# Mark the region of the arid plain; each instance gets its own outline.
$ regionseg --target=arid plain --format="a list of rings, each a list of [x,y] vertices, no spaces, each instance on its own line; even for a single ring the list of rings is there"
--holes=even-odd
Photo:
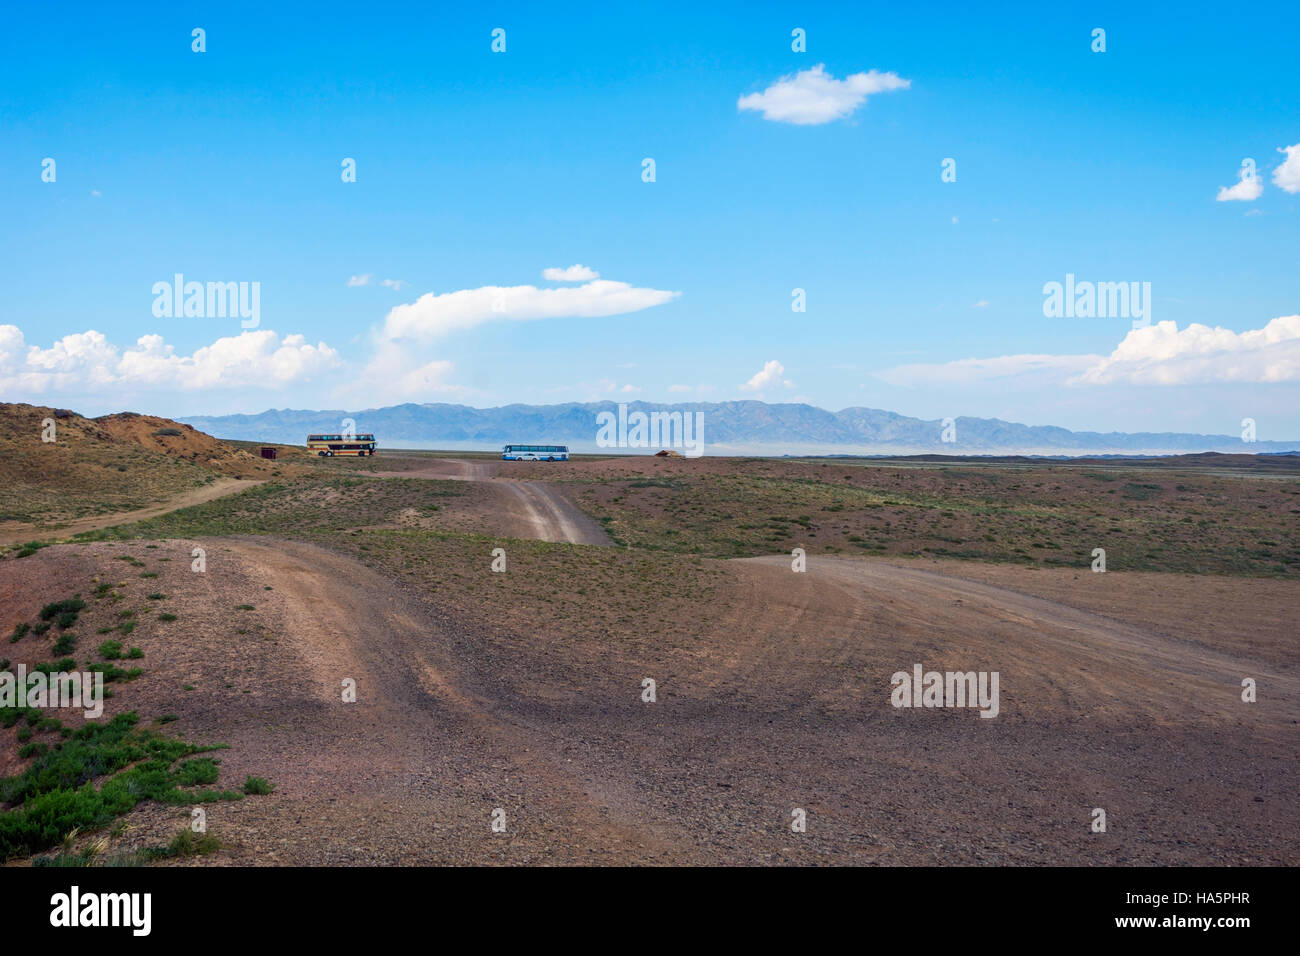
[[[493,456],[384,451],[371,460],[317,460],[284,445],[275,463],[167,420],[124,415],[95,420],[31,406],[3,406],[0,469],[6,488],[0,531],[0,654],[7,667],[66,661],[114,673],[104,721],[133,712],[138,721],[111,740],[85,732],[80,716],[49,723],[19,715],[0,726],[0,848],[9,862],[200,864],[1289,864],[1300,862],[1297,639],[1300,479],[1293,460],[1211,455],[1149,462],[580,458],[564,463],[510,464]],[[994,720],[971,708],[895,708],[890,675],[924,669],[999,673],[1001,699]],[[222,749],[178,757],[169,778],[132,804],[90,798],[174,739]],[[197,848],[179,839],[199,804],[213,838]],[[42,443],[40,422],[58,414],[59,441]],[[342,701],[342,682],[355,682],[356,702]],[[1096,548],[1106,550],[1106,573],[1094,572]],[[806,831],[791,829],[793,811],[805,811]],[[1243,701],[1244,679],[1255,681],[1257,700]]]

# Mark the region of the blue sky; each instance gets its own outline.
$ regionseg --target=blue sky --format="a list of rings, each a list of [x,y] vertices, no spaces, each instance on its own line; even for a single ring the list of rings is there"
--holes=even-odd
[[[441,401],[488,405],[628,398],[657,402],[746,398],[879,407],[928,418],[973,415],[1108,431],[1176,430],[1236,434],[1243,416],[1257,420],[1259,439],[1300,439],[1300,317],[1300,247],[1300,148],[1295,52],[1300,45],[1300,13],[1293,7],[1137,10],[1128,5],[871,8],[837,4],[554,6],[533,3],[443,10],[429,3],[375,12],[350,3],[288,13],[263,4],[162,5],[117,11],[94,6],[15,7],[0,43],[0,275],[0,399],[69,406],[90,413],[129,409],[173,415]],[[1151,283],[1150,328],[1134,330],[1128,317],[1045,317],[1043,286],[1070,273],[1082,281]],[[195,282],[259,282],[258,328],[229,317],[156,317],[152,287],[178,273]],[[1257,197],[1219,200],[1248,157],[1256,163]],[[599,279],[545,280],[542,271],[579,264]],[[356,182],[341,181],[342,159],[356,159]],[[857,95],[891,73],[897,88]],[[791,311],[792,289],[805,289],[806,312]],[[191,51],[193,28],[205,29],[206,52]],[[806,30],[806,53],[791,50],[793,29]],[[956,182],[941,181],[943,159],[956,160]],[[492,29],[505,29],[505,53],[492,52]],[[776,103],[793,103],[800,123],[777,114]],[[44,158],[55,159],[55,182],[41,181]],[[1106,52],[1091,50],[1096,27],[1105,29]],[[655,182],[642,181],[644,158],[655,159]],[[739,108],[753,94],[774,110]]]

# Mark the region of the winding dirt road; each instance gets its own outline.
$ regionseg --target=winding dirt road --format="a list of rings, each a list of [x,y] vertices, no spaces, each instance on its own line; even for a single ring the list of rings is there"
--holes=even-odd
[[[546,541],[603,546],[613,545],[603,528],[568,499],[560,486],[544,482],[520,480],[502,475],[501,463],[453,459],[435,459],[407,471],[375,471],[372,475],[385,478],[421,478],[478,482],[496,496],[496,507],[512,520],[516,528],[514,536]]]
[[[460,684],[457,674],[471,648],[454,626],[433,616],[426,605],[400,592],[387,577],[334,552],[300,542],[235,539],[220,542],[212,562],[220,567],[223,592],[256,594],[266,619],[278,624],[276,664],[261,675],[257,699],[230,698],[229,705],[205,716],[206,731],[234,745],[224,761],[232,779],[269,770],[276,782],[276,800],[220,808],[221,825],[237,863],[315,863],[654,862],[678,849],[650,833],[602,787],[599,797],[567,768],[552,728],[536,729],[496,701]],[[340,688],[345,678],[356,682],[356,703],[343,703]],[[492,833],[490,816],[498,807],[505,812],[506,832]]]
[[[218,543],[223,607],[252,594],[279,643],[259,665],[256,697],[227,696],[203,721],[204,733],[233,745],[224,760],[232,779],[271,772],[277,797],[220,808],[219,821],[233,863],[1022,863],[1131,864],[1296,862],[1300,847],[1292,822],[1300,808],[1294,752],[1300,681],[1284,667],[1019,591],[866,558],[812,557],[806,573],[794,574],[786,557],[724,562],[731,576],[718,602],[666,633],[631,646],[555,631],[502,635],[439,614],[437,598],[414,593],[354,559],[301,542],[235,539]],[[890,675],[920,662],[926,669],[995,670],[1001,674],[1000,714],[990,721],[970,710],[898,710],[890,705]],[[1240,676],[1253,675],[1268,692],[1263,706],[1239,701]],[[1094,806],[1110,814],[1110,834],[1089,831]],[[807,810],[810,829],[797,835],[788,826],[793,808]],[[641,679],[658,681],[658,701],[642,702]],[[356,680],[358,701],[340,702],[342,679]],[[492,833],[489,819],[500,808],[507,831]],[[212,666],[224,674],[243,655]]]
[[[720,580],[714,600],[683,619],[648,619],[635,635],[581,626],[580,615],[521,631],[500,628],[355,558],[297,541],[240,538],[209,541],[209,573],[196,577],[182,560],[156,565],[183,627],[167,630],[147,649],[148,678],[123,690],[120,705],[180,714],[177,731],[225,742],[223,781],[268,775],[276,784],[275,796],[213,807],[209,819],[227,844],[219,861],[242,864],[618,863],[754,864],[1295,864],[1300,861],[1300,774],[1295,757],[1300,705],[1293,622],[1273,612],[1295,591],[1288,582],[1131,575],[1023,574],[999,585],[911,562],[815,555],[795,574],[788,555],[708,563]],[[496,463],[446,460],[380,477],[454,478],[493,489],[512,536],[606,544],[556,484],[502,478]],[[892,707],[891,675],[920,663],[925,670],[999,672],[999,714],[984,720],[976,709]],[[46,549],[20,563],[14,601],[59,570],[53,562],[97,560],[93,574],[115,574],[123,546],[88,552],[71,546]],[[1236,636],[1207,629],[1178,600],[1208,587],[1222,592]],[[166,839],[175,810],[148,805],[132,814],[141,839]],[[1156,577],[1167,612],[1153,620],[1141,604]],[[1261,687],[1258,704],[1240,699],[1245,676]],[[1108,812],[1109,832],[1091,832],[1094,808]],[[1085,606],[1100,588],[1110,599],[1106,613]],[[250,609],[233,637],[230,608]],[[356,703],[340,698],[344,680],[356,681]],[[790,829],[795,810],[807,813],[807,832]],[[657,682],[657,700],[642,699],[644,679]],[[516,600],[505,577],[497,601]],[[491,829],[495,811],[504,813],[505,831]],[[593,588],[589,601],[617,601]]]

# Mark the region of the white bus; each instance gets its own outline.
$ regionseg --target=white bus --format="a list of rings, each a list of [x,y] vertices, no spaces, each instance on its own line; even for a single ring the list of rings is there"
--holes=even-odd
[[[529,461],[568,461],[568,446],[556,445],[526,445],[519,444],[503,446],[502,460]]]

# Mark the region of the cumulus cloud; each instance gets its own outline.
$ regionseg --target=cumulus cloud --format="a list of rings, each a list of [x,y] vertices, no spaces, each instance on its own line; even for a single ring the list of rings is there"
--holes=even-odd
[[[103,334],[93,330],[63,336],[47,348],[27,344],[20,328],[0,325],[0,388],[34,394],[64,390],[83,391],[128,387],[192,390],[197,389],[275,387],[306,380],[315,374],[336,367],[340,362],[338,354],[322,342],[312,345],[301,335],[279,336],[271,330],[244,331],[238,336],[224,337],[187,355],[179,354],[157,334],[142,335],[133,347],[122,348],[109,342]]]
[[[1253,201],[1261,195],[1263,190],[1263,183],[1252,166],[1248,167],[1243,166],[1238,173],[1238,181],[1233,187],[1220,187],[1216,197],[1216,201]]]
[[[366,286],[370,284],[373,278],[373,274],[351,275],[347,283],[347,287],[355,287]]]
[[[1294,145],[1281,148],[1277,151],[1285,154],[1286,158],[1273,172],[1272,178],[1275,185],[1289,193],[1295,193],[1300,192],[1300,142]]]
[[[567,268],[559,268],[553,267],[544,269],[542,273],[544,279],[549,281],[566,282],[575,282],[592,280],[599,277],[599,273],[581,264],[576,264]]]
[[[1150,385],[1182,385],[1216,383],[1274,383],[1300,380],[1300,314],[1274,318],[1261,329],[1238,333],[1229,329],[1192,324],[1180,331],[1173,321],[1163,321],[1145,328],[1132,330],[1110,355],[1071,380],[1071,384],[1107,385],[1116,383]]]
[[[383,339],[391,341],[403,339],[419,342],[430,342],[450,332],[468,329],[493,320],[523,321],[567,317],[601,317],[632,313],[666,303],[678,297],[680,292],[633,287],[627,283],[597,279],[576,287],[541,289],[531,285],[515,286],[489,286],[441,294],[427,293],[414,302],[394,307],[386,317],[381,334]]]
[[[740,386],[742,389],[758,391],[770,387],[779,385],[789,388],[794,387],[794,383],[783,378],[785,370],[782,364],[776,360],[767,361],[763,368],[744,384]]]
[[[851,115],[872,94],[910,88],[910,81],[892,72],[881,73],[875,70],[850,75],[841,80],[826,72],[823,63],[812,68],[782,77],[762,92],[740,96],[737,106],[740,111],[752,110],[761,112],[766,120],[803,125],[822,124]]]
[[[995,380],[1016,380],[1022,384],[1185,386],[1224,383],[1262,384],[1300,381],[1300,315],[1276,317],[1259,330],[1235,331],[1193,323],[1180,331],[1174,321],[1166,321],[1130,331],[1109,355],[1070,355],[1024,354],[985,358],[967,358],[940,364],[906,364],[877,373],[877,377],[890,384],[904,386],[971,386]]]

